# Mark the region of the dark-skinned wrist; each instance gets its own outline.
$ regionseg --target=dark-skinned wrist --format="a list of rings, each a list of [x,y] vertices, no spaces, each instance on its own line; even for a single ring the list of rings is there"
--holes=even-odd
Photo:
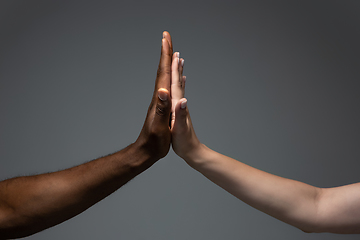
[[[137,169],[141,170],[142,169],[144,170],[148,168],[160,159],[162,158],[156,150],[152,145],[149,141],[146,141],[139,139],[129,146],[129,151],[132,154],[136,155],[136,161],[135,161],[131,164],[133,169]]]

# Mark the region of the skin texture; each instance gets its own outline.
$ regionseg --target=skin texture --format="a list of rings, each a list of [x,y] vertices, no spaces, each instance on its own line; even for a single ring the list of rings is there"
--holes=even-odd
[[[154,92],[143,127],[138,138],[135,142],[119,152],[94,160],[78,166],[61,171],[33,176],[14,178],[0,182],[0,239],[18,238],[28,236],[67,220],[82,212],[115,191],[130,180],[145,170],[168,153],[171,141],[171,132],[169,127],[171,108],[170,83],[171,76],[172,46],[171,38],[169,32],[163,32],[161,55],[156,79]]]
[[[171,90],[173,99],[172,104],[174,113],[172,120],[172,146],[175,153],[185,160],[189,165],[213,182],[249,205],[282,221],[292,225],[306,232],[356,233],[360,233],[360,183],[332,188],[319,188],[297,181],[276,176],[257,169],[214,151],[201,144],[196,135],[191,122],[189,111],[186,105],[187,101],[184,97],[185,85],[172,83]],[[182,69],[176,68],[173,60],[172,77],[182,75]]]

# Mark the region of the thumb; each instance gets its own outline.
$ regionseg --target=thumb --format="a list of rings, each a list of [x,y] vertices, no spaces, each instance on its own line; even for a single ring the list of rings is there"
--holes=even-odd
[[[172,126],[178,130],[176,131],[179,131],[186,130],[188,126],[187,125],[187,118],[188,114],[187,103],[187,99],[185,98],[183,98],[179,100],[175,107],[175,119],[174,126]]]
[[[155,123],[164,124],[168,125],[169,123],[171,108],[171,102],[170,95],[168,90],[164,88],[160,88],[159,90],[158,88],[158,96],[156,100],[156,112],[155,117],[154,119]]]

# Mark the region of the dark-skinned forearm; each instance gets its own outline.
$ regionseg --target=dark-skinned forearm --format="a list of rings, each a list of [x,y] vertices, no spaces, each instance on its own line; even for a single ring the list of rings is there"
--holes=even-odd
[[[170,149],[171,135],[169,126],[171,109],[170,88],[170,71],[172,51],[172,44],[170,35],[166,30],[163,34],[160,62],[157,73],[154,92],[143,127],[138,138],[135,143],[116,153],[69,169],[57,172],[28,177],[20,177],[0,182],[0,240],[27,236],[60,223],[80,213],[118,189],[127,182],[145,170],[158,160],[166,155]]]
[[[152,158],[148,153],[135,143],[116,153],[89,162],[72,168],[52,173],[26,177],[21,177],[7,180],[0,182],[0,239],[4,239],[27,236],[60,223],[82,212],[91,206],[115,191],[130,180],[151,166],[157,159]]]

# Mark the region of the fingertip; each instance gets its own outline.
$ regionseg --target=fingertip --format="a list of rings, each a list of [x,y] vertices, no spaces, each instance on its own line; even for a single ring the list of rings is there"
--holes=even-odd
[[[175,110],[178,114],[179,113],[183,112],[183,110],[186,110],[187,106],[187,99],[185,98],[181,98],[178,102],[175,108]]]
[[[174,52],[172,56],[172,60],[174,60],[178,55],[177,56],[178,52]]]
[[[169,34],[169,32],[167,31],[163,31],[163,38],[166,38]]]
[[[187,105],[187,99],[183,98],[185,99],[181,99],[180,102],[180,109],[186,109]]]
[[[158,124],[169,125],[171,109],[171,101],[169,93],[167,89],[163,88],[159,88],[158,91],[158,98],[156,99],[156,103],[152,110],[155,110],[156,116],[155,114],[154,120],[154,124],[157,125]]]
[[[164,92],[168,93],[169,92],[168,89],[164,88],[159,88],[158,91]]]
[[[171,37],[170,33],[167,31],[163,31],[163,38],[166,39],[170,47],[172,48],[172,44]]]
[[[186,76],[182,76],[182,84],[181,84],[183,91],[185,90],[186,80]]]
[[[183,99],[180,99],[176,106],[175,111],[175,123],[178,127],[183,126],[186,124],[186,120],[188,112],[187,109],[187,99],[185,98],[181,98]]]
[[[158,91],[158,96],[161,101],[167,101],[169,98],[169,91],[165,88],[159,88]]]
[[[179,58],[178,68],[181,75],[183,74],[184,66],[184,59],[183,58]]]

